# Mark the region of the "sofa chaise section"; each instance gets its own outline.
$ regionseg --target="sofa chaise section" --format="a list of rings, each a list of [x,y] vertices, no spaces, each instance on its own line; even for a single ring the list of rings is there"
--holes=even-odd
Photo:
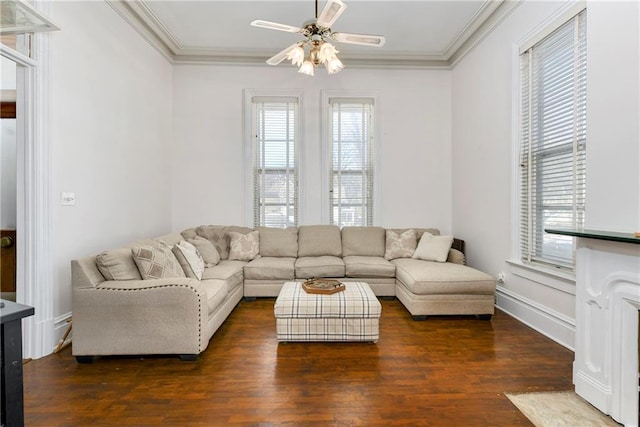
[[[407,258],[400,258],[391,261],[396,267],[396,296],[403,304],[415,319],[422,319],[428,315],[478,315],[486,319],[490,318],[494,311],[496,280],[490,275],[460,263],[450,262],[436,262]]]

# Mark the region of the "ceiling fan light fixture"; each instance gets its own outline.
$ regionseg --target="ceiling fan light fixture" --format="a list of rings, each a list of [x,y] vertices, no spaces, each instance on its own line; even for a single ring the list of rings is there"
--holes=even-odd
[[[334,74],[340,71],[344,68],[344,64],[335,56],[325,63],[325,66],[327,70],[328,74]]]
[[[303,62],[298,71],[299,73],[311,76],[314,76],[314,64],[308,59]]]
[[[339,53],[333,45],[327,42],[323,42],[320,48],[318,55],[319,60],[323,63],[327,62],[333,58],[336,57],[336,54]]]
[[[270,65],[277,65],[286,58],[291,61],[293,65],[299,66],[298,72],[307,75],[314,76],[314,67],[324,64],[329,74],[337,73],[343,69],[345,65],[336,57],[339,52],[329,40],[337,42],[379,47],[384,46],[385,40],[384,36],[365,34],[339,33],[330,30],[332,25],[344,11],[346,7],[342,0],[329,0],[318,17],[318,0],[315,0],[316,8],[316,20],[307,22],[300,28],[268,21],[255,20],[250,23],[253,26],[288,32],[298,33],[304,37],[303,41],[294,44],[265,61]],[[308,47],[309,53],[305,60],[305,52]]]
[[[291,60],[292,64],[296,66],[301,66],[303,63],[305,54],[304,50],[302,46],[298,45],[289,52],[287,56],[287,59]]]

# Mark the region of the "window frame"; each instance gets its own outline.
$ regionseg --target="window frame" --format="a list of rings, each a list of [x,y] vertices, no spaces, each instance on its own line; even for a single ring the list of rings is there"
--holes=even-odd
[[[511,258],[508,262],[515,268],[514,273],[518,275],[517,270],[523,267],[531,271],[538,271],[555,276],[563,283],[573,282],[575,275],[575,240],[573,244],[573,267],[567,267],[560,264],[548,262],[527,261],[523,259],[521,248],[523,237],[521,230],[522,217],[524,213],[521,203],[523,202],[522,185],[522,178],[520,152],[522,145],[522,137],[523,123],[522,119],[523,105],[521,66],[521,55],[529,50],[541,41],[581,13],[586,9],[586,2],[577,2],[566,6],[558,10],[546,23],[542,28],[537,28],[523,39],[525,41],[514,46],[513,85],[513,101],[515,106],[513,119],[514,123],[512,137],[514,144],[513,156],[514,164],[512,175],[514,203],[512,207],[513,216],[512,227],[513,244],[511,254]],[[586,167],[583,179],[586,179]],[[583,219],[585,214],[583,209],[582,214]],[[546,155],[540,151],[539,155]],[[558,150],[557,146],[552,150]],[[575,166],[575,155],[573,161]]]
[[[370,100],[373,106],[370,135],[372,140],[371,145],[371,160],[373,185],[372,192],[372,220],[370,225],[378,225],[382,223],[381,212],[380,182],[381,170],[379,159],[379,154],[382,145],[379,135],[381,135],[379,122],[380,111],[379,93],[371,91],[364,92],[346,91],[322,91],[321,101],[322,123],[321,139],[322,153],[322,213],[321,218],[323,223],[331,225],[331,201],[332,147],[332,131],[331,126],[332,122],[331,113],[332,115],[331,99],[337,98],[346,100],[363,99]]]
[[[267,90],[245,89],[244,94],[244,150],[245,210],[245,224],[251,227],[263,226],[260,224],[256,224],[254,214],[255,201],[254,162],[255,147],[254,140],[254,127],[255,119],[253,98],[292,99],[297,98],[297,120],[294,131],[296,136],[295,145],[297,177],[297,225],[301,224],[303,215],[301,207],[304,186],[301,171],[301,167],[303,160],[303,146],[302,142],[304,127],[304,113],[303,92],[298,90]]]

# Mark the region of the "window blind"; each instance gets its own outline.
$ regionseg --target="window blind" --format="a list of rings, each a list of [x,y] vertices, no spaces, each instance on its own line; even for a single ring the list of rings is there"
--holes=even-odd
[[[331,170],[329,175],[330,203],[330,222],[339,226],[354,226],[373,225],[373,179],[374,175],[373,154],[373,117],[374,103],[372,98],[329,98],[330,110],[330,152]]]
[[[298,105],[297,98],[279,97],[253,97],[252,101],[254,121],[253,166],[253,206],[254,226],[282,227],[297,226],[298,220],[298,174],[296,145],[297,141],[298,113]]]
[[[520,155],[521,177],[521,224],[520,231],[521,255],[523,262],[543,264],[572,271],[575,263],[574,238],[545,233],[545,228],[574,228],[584,226],[585,202],[586,146],[586,86],[587,82],[586,57],[586,11],[582,11],[555,31],[534,45],[521,55],[521,146]]]

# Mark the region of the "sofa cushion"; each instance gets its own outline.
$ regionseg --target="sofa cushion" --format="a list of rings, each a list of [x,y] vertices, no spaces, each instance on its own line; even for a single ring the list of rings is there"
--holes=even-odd
[[[385,253],[385,229],[381,227],[364,226],[358,227],[343,227],[341,231],[342,245],[342,256],[349,256],[353,255],[360,256],[374,256],[382,257]]]
[[[236,232],[229,232],[230,243],[229,260],[251,261],[259,255],[259,231],[253,231],[245,234]]]
[[[345,277],[345,265],[342,258],[331,256],[318,256],[316,257],[301,257],[296,259],[295,264],[295,278],[301,278],[324,277]]]
[[[203,258],[194,245],[186,241],[181,241],[172,248],[172,251],[186,275],[187,277],[201,280],[205,265]]]
[[[453,242],[453,236],[435,236],[425,232],[422,236],[412,257],[413,258],[419,259],[427,261],[446,262],[449,254],[449,251]]]
[[[203,273],[202,280],[215,279],[224,280],[227,284],[229,292],[244,281],[243,267],[248,263],[243,261],[223,260],[214,267],[206,268]]]
[[[324,256],[326,255],[338,257],[342,255],[342,247],[340,231],[339,227],[332,225],[308,225],[306,226],[300,226],[298,232],[298,257],[303,257]]]
[[[244,276],[246,279],[267,280],[292,280],[295,276],[295,263],[296,259],[291,257],[261,257],[253,260],[244,266]]]
[[[203,280],[200,284],[201,287],[205,292],[207,303],[208,314],[210,315],[215,312],[218,308],[224,301],[228,293],[227,285],[226,285],[225,281],[216,279],[211,279],[207,280]]]
[[[482,295],[495,293],[496,281],[492,276],[470,267],[452,263],[443,263],[403,258],[390,261],[396,266],[396,278],[403,283],[410,292],[417,295],[469,294],[477,294]]]
[[[395,277],[395,266],[381,256],[347,256],[343,258],[345,265],[346,277],[388,277],[392,278]]]
[[[386,230],[386,248],[384,257],[388,260],[399,258],[408,258],[412,257],[417,246],[417,233],[413,228],[402,232],[398,232],[391,230]]]
[[[264,257],[298,257],[298,231],[297,227],[282,228],[262,227],[256,227],[260,234],[260,255]]]
[[[142,278],[133,258],[130,248],[120,248],[103,251],[96,256],[96,264],[99,270],[106,280],[141,280]]]
[[[213,243],[217,250],[222,260],[229,258],[229,250],[230,240],[228,232],[232,232],[247,233],[253,231],[252,229],[246,227],[232,226],[221,226],[210,225],[206,226],[200,226],[196,227],[196,234],[205,238]]]
[[[141,275],[143,280],[153,279],[186,277],[182,268],[170,248],[163,246],[149,246],[151,245],[132,248],[131,253]]]
[[[204,238],[199,236],[195,236],[195,237],[187,239],[188,242],[195,246],[201,255],[205,263],[205,267],[211,267],[217,265],[220,261],[220,256],[217,250],[213,244],[208,240]]]

